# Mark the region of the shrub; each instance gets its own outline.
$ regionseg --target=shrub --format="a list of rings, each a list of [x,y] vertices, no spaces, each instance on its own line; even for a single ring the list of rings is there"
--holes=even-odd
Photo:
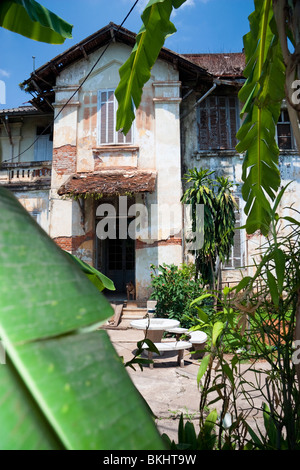
[[[193,317],[197,315],[197,311],[195,307],[190,305],[193,299],[200,296],[205,290],[200,279],[195,280],[195,266],[192,264],[183,264],[179,267],[173,264],[169,265],[164,264],[159,266],[151,265],[152,272],[151,275],[151,284],[153,291],[150,298],[157,300],[156,313],[156,317],[175,319],[179,321],[182,327],[189,328],[193,323]]]

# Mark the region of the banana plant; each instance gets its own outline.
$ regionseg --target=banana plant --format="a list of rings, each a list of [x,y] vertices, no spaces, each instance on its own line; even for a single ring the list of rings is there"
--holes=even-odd
[[[187,0],[150,0],[146,6],[141,17],[143,24],[136,38],[136,43],[128,59],[119,70],[120,77],[120,81],[115,93],[118,103],[116,130],[121,130],[126,135],[130,129],[135,118],[135,108],[137,109],[140,103],[144,84],[150,79],[151,70],[156,61],[160,51],[164,44],[166,38],[177,31],[174,25],[169,19],[173,10],[178,8]]]
[[[246,61],[246,66],[244,73],[246,81],[239,94],[239,98],[244,105],[240,117],[245,118],[242,125],[237,134],[238,144],[236,148],[238,152],[245,153],[242,178],[243,179],[242,194],[246,202],[245,211],[247,218],[246,224],[247,232],[251,234],[257,230],[261,231],[264,235],[268,235],[271,219],[270,212],[271,208],[270,201],[274,200],[280,185],[280,175],[278,165],[279,150],[275,138],[276,124],[278,120],[282,101],[284,96],[285,69],[272,6],[272,0],[255,1],[255,11],[249,16],[250,31],[244,38]]]
[[[111,306],[82,270],[51,240],[26,211],[10,191],[0,187],[0,340],[5,352],[5,359],[0,366],[0,450],[35,450],[54,449],[77,450],[164,449],[164,445],[144,401],[133,384],[121,359],[117,354],[105,330],[99,328],[113,313]]]
[[[34,0],[2,0],[0,3],[0,26],[34,40],[47,43],[56,44],[63,44],[66,38],[72,38],[72,30],[73,26]]]

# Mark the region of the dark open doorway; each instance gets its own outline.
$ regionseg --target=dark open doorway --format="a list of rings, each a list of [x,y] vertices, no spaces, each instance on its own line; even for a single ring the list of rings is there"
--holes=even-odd
[[[135,240],[128,235],[128,228],[127,231],[127,237],[124,237],[124,232],[122,232],[122,236],[120,239],[120,231],[121,217],[123,225],[125,221],[128,226],[134,219],[130,217],[119,216],[117,212],[113,223],[115,224],[114,237],[108,236],[104,239],[97,238],[96,259],[97,268],[115,283],[116,290],[113,294],[112,292],[106,293],[113,299],[120,300],[124,300],[127,298],[126,293],[126,284],[131,281],[135,284]],[[96,223],[102,219],[96,218]]]

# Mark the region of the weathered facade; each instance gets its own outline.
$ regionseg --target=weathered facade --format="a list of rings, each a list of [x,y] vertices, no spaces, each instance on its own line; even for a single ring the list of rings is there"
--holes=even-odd
[[[33,108],[1,111],[1,156],[0,183],[10,187],[33,215],[38,214],[38,221],[59,246],[93,265],[114,280],[118,291],[123,295],[126,282],[131,280],[135,283],[137,300],[142,303],[150,297],[150,264],[180,264],[188,259],[184,236],[184,215],[180,201],[183,191],[182,177],[191,167],[215,169],[217,175],[229,176],[236,186],[236,193],[241,209],[239,217],[242,223],[242,200],[240,192],[242,156],[235,151],[235,137],[239,124],[239,108],[237,94],[243,82],[244,54],[216,54],[180,55],[166,49],[162,50],[145,87],[134,125],[126,137],[115,131],[115,117],[117,104],[114,93],[119,81],[119,69],[129,56],[135,39],[134,34],[112,23],[38,69],[23,85],[33,94]],[[259,235],[247,238],[243,231],[238,231],[231,258],[224,271],[223,279],[234,283],[239,277],[241,272],[249,274],[252,255],[260,242]],[[278,129],[282,177],[284,182],[296,176],[298,158],[290,135],[284,111]],[[41,148],[47,141],[52,150],[48,161]],[[287,197],[297,195],[297,181],[289,190]],[[42,132],[42,137],[37,139],[40,149],[27,148]],[[50,123],[51,134],[45,133],[45,127]]]
[[[182,105],[181,137],[183,173],[190,168],[207,168],[215,171],[215,176],[226,176],[234,183],[234,194],[240,210],[236,213],[237,226],[243,226],[245,222],[244,203],[241,193],[242,179],[242,165],[244,156],[238,153],[235,149],[236,143],[236,133],[240,126],[240,104],[238,98],[238,93],[244,82],[243,71],[245,64],[245,58],[243,53],[231,53],[227,54],[198,54],[185,56],[206,70],[214,77],[213,86],[204,93],[194,88],[187,96]],[[286,191],[278,212],[284,209],[287,216],[287,207],[293,206],[294,209],[300,210],[299,189],[299,157],[292,131],[285,103],[282,103],[282,110],[277,126],[277,141],[280,153],[279,160],[282,187],[291,182]],[[259,232],[249,235],[243,229],[236,231],[235,242],[229,262],[223,268],[222,278],[223,282],[234,283],[244,275],[253,275],[255,270],[253,259],[259,260],[261,248],[266,241]]]
[[[0,184],[5,185],[14,192],[20,201],[28,211],[42,227],[45,231],[49,232],[49,198],[51,183],[52,157],[53,142],[52,141],[52,113],[39,111],[31,106],[25,106],[18,108],[0,110]]]

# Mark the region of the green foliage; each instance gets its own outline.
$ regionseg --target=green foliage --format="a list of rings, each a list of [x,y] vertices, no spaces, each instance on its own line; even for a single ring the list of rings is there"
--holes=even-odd
[[[181,415],[178,430],[178,443],[175,443],[175,441],[171,441],[167,434],[163,434],[162,437],[165,441],[167,445],[170,450],[214,450],[216,442],[216,434],[215,430],[217,418],[217,413],[214,409],[207,417],[205,421],[203,426],[197,436],[194,424],[189,421],[188,420],[185,424],[183,420],[183,415]]]
[[[114,283],[106,276],[93,267],[83,261],[75,256],[65,251],[66,256],[68,256],[82,271],[98,289],[100,292],[106,289],[111,290],[115,290]]]
[[[34,40],[52,44],[63,44],[66,38],[72,38],[72,25],[71,25],[34,0],[2,0],[0,3],[0,26]]]
[[[167,37],[177,31],[170,18],[173,8],[177,9],[181,5],[187,0],[150,0],[146,6],[141,17],[143,24],[139,32],[136,37],[136,43],[128,60],[122,66],[119,71],[120,77],[119,85],[115,91],[115,95],[118,101],[117,121],[116,130],[122,130],[125,136],[130,129],[135,117],[134,109],[139,107],[141,99],[143,87],[150,77],[151,70]]]
[[[163,444],[146,406],[130,379],[105,330],[98,329],[113,313],[111,306],[83,272],[47,235],[35,222],[10,191],[0,187],[0,337],[6,352],[6,364],[0,365],[0,449],[17,450],[66,449],[82,450],[129,449],[164,449]]]
[[[218,258],[221,263],[228,259],[233,242],[235,225],[235,213],[236,203],[231,191],[232,187],[232,183],[226,178],[222,177],[212,178],[214,171],[202,169],[191,169],[184,177],[185,181],[189,185],[182,197],[181,201],[182,203],[191,205],[192,223],[192,230],[194,234],[199,230],[204,234],[202,247],[196,250],[191,250],[195,256],[196,272],[196,276],[200,273],[205,282],[213,287],[216,274],[216,263]],[[203,220],[198,221],[197,214],[197,205],[203,205],[204,209]]]
[[[151,286],[153,290],[150,298],[157,300],[156,311],[156,315],[163,318],[165,317],[178,320],[183,327],[190,327],[193,323],[193,317],[197,312],[195,307],[190,305],[192,300],[204,292],[203,285],[199,279],[195,279],[195,269],[193,265],[188,265],[184,264],[180,267],[173,265],[168,265],[164,264],[159,266],[150,265],[153,271],[151,274]],[[209,308],[209,304],[207,306],[203,308]]]
[[[200,364],[198,376],[198,384],[201,389],[200,407],[200,430],[203,426],[207,409],[219,403],[219,418],[216,449],[258,449],[262,450],[285,449],[294,450],[300,448],[300,394],[295,375],[296,363],[293,358],[294,354],[294,335],[300,283],[300,273],[299,268],[300,258],[299,243],[300,237],[299,222],[290,216],[280,218],[276,211],[284,193],[284,187],[277,197],[271,210],[271,235],[261,251],[261,261],[256,267],[255,276],[244,278],[235,288],[227,289],[222,298],[223,317],[217,315],[211,320],[200,311],[198,319],[198,329],[211,328],[211,348]],[[264,426],[256,427],[249,423],[249,418],[254,412],[261,414]],[[226,354],[226,344],[229,335],[233,348],[230,355]],[[231,416],[230,425],[226,427],[226,416]],[[282,225],[286,220],[290,223],[285,229]],[[260,397],[260,402],[255,401],[255,397]],[[239,406],[242,401],[245,405]]]
[[[246,202],[245,211],[247,216],[246,227],[248,233],[252,233],[259,229],[266,236],[269,231],[271,217],[270,213],[271,209],[270,201],[274,200],[280,184],[280,175],[278,165],[278,158],[279,152],[275,137],[276,125],[280,112],[281,103],[285,95],[284,89],[285,77],[285,67],[282,56],[271,0],[263,1],[255,0],[255,11],[249,16],[250,31],[244,38],[244,44],[246,59],[246,67],[243,73],[247,80],[239,93],[239,97],[244,106],[240,117],[245,117],[242,125],[237,134],[238,144],[236,148],[239,153],[245,152],[242,178],[244,183],[242,187],[242,195]]]
[[[234,288],[225,288],[219,301],[219,310],[212,315],[208,315],[201,309],[204,294],[191,303],[199,310],[194,329],[206,330],[211,339],[199,366],[197,382],[200,389],[199,420],[199,430],[197,434],[192,423],[183,424],[183,418],[179,424],[178,445],[163,436],[171,449],[240,450],[300,450],[300,391],[295,377],[299,354],[294,348],[295,321],[299,307],[300,277],[299,265],[300,261],[300,222],[291,216],[278,217],[277,210],[286,188],[282,188],[275,201],[271,210],[271,232],[265,246],[261,248],[261,261],[257,266],[254,277],[246,277]],[[212,407],[215,416],[208,434],[209,440],[205,439],[207,427],[208,412]],[[230,355],[227,349],[229,343],[232,347]],[[260,421],[256,427],[255,420],[260,417]],[[288,221],[287,227],[282,226]]]

